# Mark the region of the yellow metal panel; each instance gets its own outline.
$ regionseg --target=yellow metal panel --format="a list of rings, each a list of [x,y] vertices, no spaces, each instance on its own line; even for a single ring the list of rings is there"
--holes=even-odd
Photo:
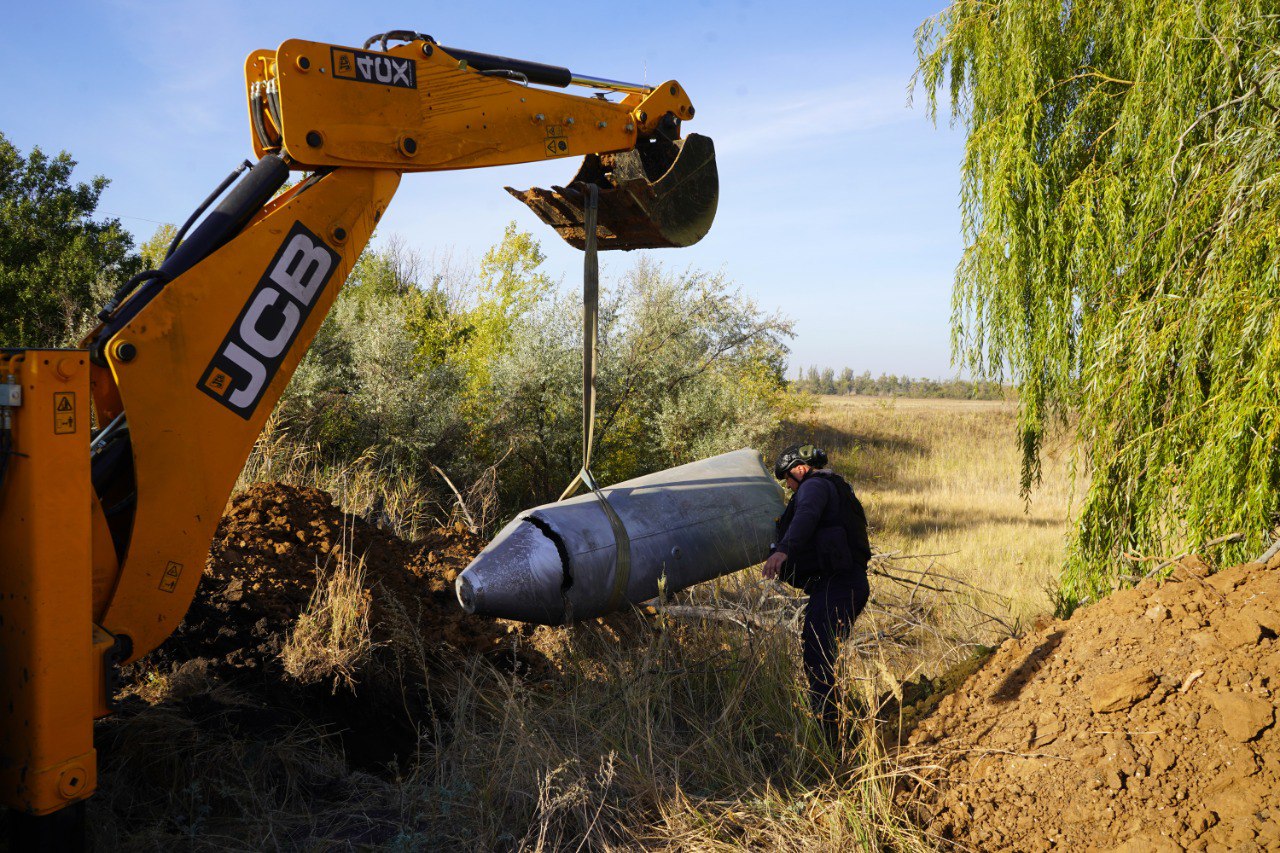
[[[0,692],[6,698],[0,705],[0,803],[31,814],[48,814],[90,794],[96,785],[96,761],[92,742],[95,672],[91,610],[89,426],[89,374],[87,353],[78,350],[30,351],[0,355],[0,382],[8,373],[16,376],[22,388],[23,401],[13,412],[14,451],[0,493]]]
[[[107,520],[97,495],[92,495],[88,509],[92,534],[92,583],[93,619],[99,623],[115,589],[119,573],[119,563]]]
[[[90,381],[94,412],[98,427],[104,426],[117,416],[122,410],[118,390],[115,386],[113,378],[106,368],[90,363]]]
[[[132,639],[131,662],[157,646],[180,624],[199,583],[212,535],[247,455],[399,183],[399,174],[384,170],[335,171],[296,193],[201,263],[166,286],[107,346],[107,356],[130,424],[138,499],[133,531],[116,586],[101,623],[107,631]],[[137,354],[129,361],[119,359],[122,343],[133,344]]]
[[[384,54],[297,39],[285,41],[277,51],[257,51],[245,63],[251,116],[255,109],[254,84],[276,84],[286,154],[303,166],[382,166],[407,171],[427,171],[492,166],[631,149],[636,145],[638,114],[647,106],[673,110],[680,118],[692,118],[693,109],[682,89],[672,81],[637,105],[633,97],[621,103],[533,87],[478,73],[434,45],[430,56],[423,56],[421,43],[396,46]],[[365,56],[395,66],[401,74],[388,73],[386,85],[360,80],[349,68]],[[662,114],[656,111],[645,120],[653,125]],[[253,141],[260,157],[265,150],[257,139]]]

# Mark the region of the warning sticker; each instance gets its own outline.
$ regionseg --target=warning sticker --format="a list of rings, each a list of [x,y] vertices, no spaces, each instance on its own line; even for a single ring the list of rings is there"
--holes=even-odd
[[[54,434],[74,434],[77,429],[75,401],[75,392],[54,392]]]
[[[219,396],[224,396],[231,387],[231,383],[229,375],[220,369],[213,368],[204,382],[205,387]]]
[[[355,56],[353,51],[333,48],[331,52],[334,75],[338,77],[355,78]]]
[[[170,561],[168,562],[159,584],[159,590],[171,593],[174,592],[183,569],[182,565],[178,563]]]
[[[544,157],[551,157],[565,156],[568,151],[568,140],[565,134],[564,127],[560,125],[549,125],[546,129],[547,138],[545,142]]]

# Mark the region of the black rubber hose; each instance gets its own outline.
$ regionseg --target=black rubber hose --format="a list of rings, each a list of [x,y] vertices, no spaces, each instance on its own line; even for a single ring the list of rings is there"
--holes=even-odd
[[[244,226],[272,197],[288,178],[289,168],[283,159],[273,154],[268,154],[251,167],[241,180],[229,189],[221,200],[163,262],[157,275],[148,277],[139,289],[137,295],[124,304],[107,320],[91,347],[91,358],[100,363],[104,357],[100,348],[133,319],[163,288],[167,282],[175,279],[240,233]]]
[[[253,167],[252,162],[246,159],[230,173],[218,186],[196,209],[177,232],[166,253],[165,260],[172,256],[190,228],[213,202],[223,194],[226,190],[245,170]]]
[[[573,74],[568,68],[449,47],[440,46],[449,56],[468,62],[469,66],[479,71],[509,71],[524,75],[529,82],[563,88],[569,87]]]
[[[151,280],[163,278],[163,274],[157,270],[147,270],[133,276],[116,291],[96,317],[104,323],[113,315],[123,301],[139,284]]]

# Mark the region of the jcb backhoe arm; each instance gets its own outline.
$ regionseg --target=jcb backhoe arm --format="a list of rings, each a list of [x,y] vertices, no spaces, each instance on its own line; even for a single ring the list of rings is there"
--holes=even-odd
[[[413,40],[379,53],[298,40],[250,55],[246,70],[257,154],[282,153],[303,169],[347,166],[388,168],[403,172],[472,168],[586,155],[584,166],[566,188],[509,190],[576,247],[583,247],[582,186],[592,182],[600,186],[599,233],[601,250],[689,246],[707,234],[717,209],[718,181],[712,142],[703,135],[680,139],[682,122],[693,118],[696,111],[680,84],[671,80],[654,87],[575,75],[567,69],[440,46],[424,35],[401,32],[392,35]],[[525,84],[578,85],[627,93],[619,103],[535,88]]]
[[[257,161],[189,233],[185,225],[160,268],[135,277],[107,304],[81,350],[0,350],[0,690],[0,803],[29,816],[51,815],[93,793],[97,774],[91,722],[110,711],[114,668],[154,650],[179,625],[194,595],[214,530],[254,442],[398,187],[402,173],[511,164],[572,156],[588,157],[577,179],[563,190],[531,190],[521,197],[571,242],[581,243],[580,181],[600,184],[600,248],[689,245],[705,234],[714,216],[717,178],[709,139],[678,136],[695,109],[674,80],[653,88],[573,75],[565,69],[441,47],[428,37],[402,32],[383,35],[379,51],[296,40],[248,56],[246,88]],[[537,88],[528,84],[577,84],[626,94],[619,102]],[[280,194],[291,171],[310,174]]]

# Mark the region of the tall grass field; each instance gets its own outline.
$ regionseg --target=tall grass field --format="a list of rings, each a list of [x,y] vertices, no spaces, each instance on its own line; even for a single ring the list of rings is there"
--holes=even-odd
[[[1041,483],[1026,500],[1019,494],[1020,450],[1014,437],[1015,403],[826,395],[818,398],[814,408],[800,423],[794,440],[813,440],[829,452],[832,466],[851,480],[867,512],[874,547],[881,552],[928,555],[947,572],[1007,599],[1009,614],[1024,620],[1052,609],[1052,595],[1065,552],[1065,537],[1073,493],[1070,444],[1063,436],[1045,442]]]
[[[382,772],[352,768],[325,732],[301,726],[288,736],[259,744],[191,724],[185,708],[225,697],[226,688],[158,672],[147,675],[148,709],[113,723],[100,791],[91,801],[90,819],[99,849],[678,850],[929,850],[936,845],[907,819],[896,797],[921,769],[894,754],[901,711],[920,676],[944,672],[1051,607],[1049,593],[1062,552],[1070,495],[1066,446],[1047,453],[1043,485],[1028,506],[1019,495],[1011,406],[1005,403],[826,398],[784,429],[779,442],[815,441],[829,450],[832,466],[852,480],[867,510],[875,549],[873,597],[840,661],[844,717],[838,737],[830,741],[812,724],[798,651],[799,594],[748,571],[696,588],[647,609],[567,628],[539,628],[531,640],[556,663],[552,678],[504,673],[479,660],[453,665],[430,676],[438,714],[420,722],[420,744],[408,762]],[[332,683],[365,697],[362,640],[360,565],[330,567],[330,581],[302,618],[282,656],[315,679],[324,660],[341,659]],[[397,491],[394,501],[364,493],[382,481],[343,469],[325,470],[266,441],[246,470],[325,487],[351,508],[396,504],[413,529],[422,517]],[[432,637],[398,636],[406,659],[440,659]],[[342,612],[342,643],[320,643],[337,623]]]

